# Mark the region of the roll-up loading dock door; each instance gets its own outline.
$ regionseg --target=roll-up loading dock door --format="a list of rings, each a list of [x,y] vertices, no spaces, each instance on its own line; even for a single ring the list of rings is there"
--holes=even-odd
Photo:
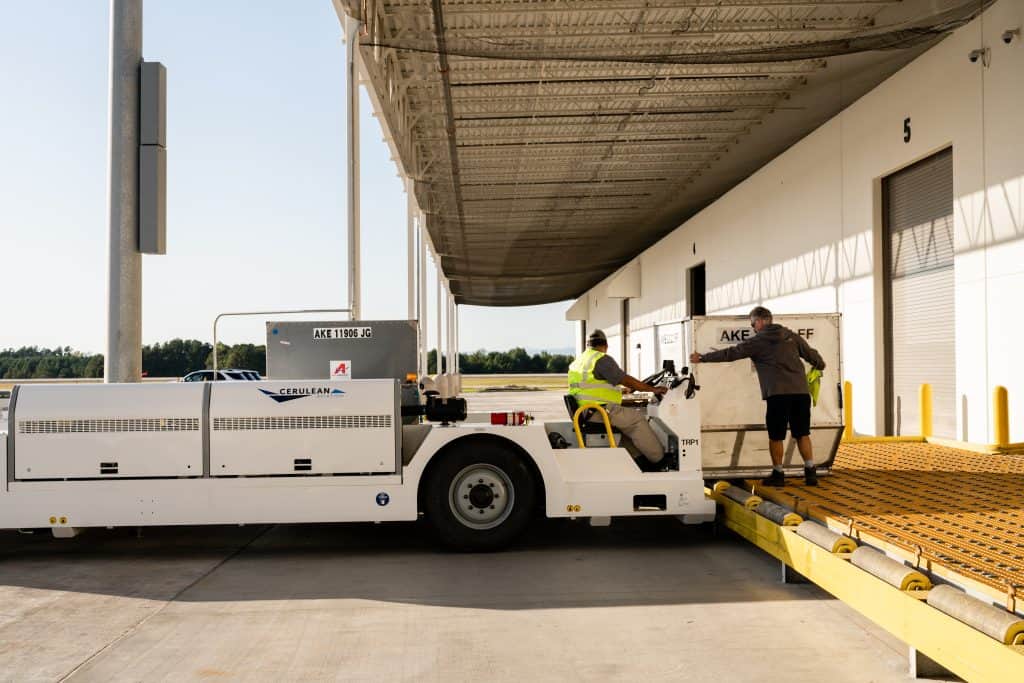
[[[947,149],[883,179],[884,254],[883,259],[885,271],[887,432],[891,434],[918,434],[920,425],[919,388],[922,383],[931,383],[933,395],[933,432],[935,436],[954,438],[956,434],[953,204],[952,149]]]

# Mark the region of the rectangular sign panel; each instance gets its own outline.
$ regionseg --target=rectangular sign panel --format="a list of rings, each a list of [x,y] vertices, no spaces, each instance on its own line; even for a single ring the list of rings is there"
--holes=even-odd
[[[416,321],[339,321],[322,320],[305,322],[270,321],[266,322],[267,356],[267,377],[274,379],[331,379],[341,359],[348,362],[347,377],[354,380],[388,378],[404,381],[408,373],[417,373],[417,346],[418,334]]]

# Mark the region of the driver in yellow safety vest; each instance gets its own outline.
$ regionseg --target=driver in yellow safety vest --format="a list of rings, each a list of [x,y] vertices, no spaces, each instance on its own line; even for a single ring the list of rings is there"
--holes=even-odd
[[[588,336],[588,347],[570,366],[568,374],[569,394],[575,397],[581,407],[601,405],[608,414],[612,427],[620,431],[624,437],[622,444],[636,460],[642,456],[652,464],[660,463],[664,456],[664,450],[642,411],[622,407],[622,394],[617,385],[622,385],[634,391],[650,392],[659,395],[666,393],[667,389],[646,384],[625,373],[612,357],[607,355],[608,342],[605,333],[599,329]],[[600,414],[595,411],[588,420],[602,423]]]

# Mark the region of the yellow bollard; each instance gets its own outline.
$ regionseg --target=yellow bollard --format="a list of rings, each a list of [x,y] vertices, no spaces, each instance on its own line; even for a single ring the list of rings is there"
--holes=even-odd
[[[932,436],[933,427],[932,410],[932,389],[930,384],[925,383],[920,385],[919,392],[920,416],[920,435],[924,438],[928,438]]]
[[[848,441],[852,439],[854,435],[853,420],[853,394],[852,383],[849,381],[844,381],[843,386],[843,402],[844,428],[842,438],[843,441]]]
[[[993,392],[993,408],[995,445],[999,447],[1006,447],[1009,443],[1009,422],[1008,399],[1008,392],[1006,388],[1002,386],[996,386]]]

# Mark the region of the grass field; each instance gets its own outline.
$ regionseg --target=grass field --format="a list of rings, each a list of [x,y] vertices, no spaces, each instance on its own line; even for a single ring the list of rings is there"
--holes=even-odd
[[[464,393],[476,392],[506,388],[516,388],[530,390],[565,390],[567,380],[564,374],[517,374],[513,375],[462,375],[462,389]]]

